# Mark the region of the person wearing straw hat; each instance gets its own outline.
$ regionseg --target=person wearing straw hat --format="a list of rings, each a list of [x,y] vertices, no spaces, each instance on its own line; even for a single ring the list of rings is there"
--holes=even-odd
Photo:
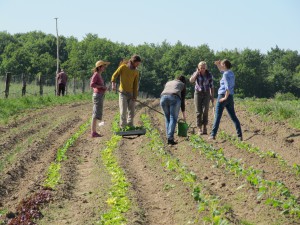
[[[93,88],[93,110],[91,126],[91,137],[98,137],[102,136],[100,134],[96,132],[96,128],[97,120],[102,120],[103,114],[103,106],[105,93],[107,89],[107,88],[101,75],[105,70],[106,68],[110,63],[105,61],[100,60],[96,62],[95,67],[93,71],[94,72],[91,78],[90,83],[90,87]]]
[[[120,76],[119,96],[120,118],[120,127],[123,128],[129,126],[133,127],[134,124],[133,121],[135,110],[135,101],[138,95],[138,90],[139,72],[137,69],[141,62],[141,57],[138,55],[133,55],[128,62],[124,61],[121,64],[112,76],[111,80],[112,84],[112,89],[116,91],[116,79]]]

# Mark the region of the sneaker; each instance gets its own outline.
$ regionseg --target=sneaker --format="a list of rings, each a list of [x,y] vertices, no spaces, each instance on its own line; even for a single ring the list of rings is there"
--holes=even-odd
[[[210,140],[215,140],[217,138],[215,136],[211,136],[207,139]]]
[[[97,137],[101,137],[101,135],[96,132],[92,132],[91,136],[92,138]]]
[[[241,136],[239,137],[238,138],[239,141],[243,141],[243,137]]]
[[[198,135],[203,135],[203,133],[202,129],[199,129],[198,131]]]
[[[178,143],[173,140],[168,140],[168,145],[176,145]]]

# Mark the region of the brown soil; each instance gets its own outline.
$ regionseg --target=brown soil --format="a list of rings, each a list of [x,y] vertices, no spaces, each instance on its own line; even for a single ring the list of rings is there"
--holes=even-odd
[[[89,103],[75,103],[71,104],[29,111],[12,119],[7,125],[1,125],[0,132],[0,164],[4,166],[0,174],[0,213],[3,209],[13,212],[20,201],[40,189],[48,166],[54,161],[57,149],[85,122],[91,117],[92,105]],[[148,140],[146,136],[131,136],[122,138],[119,147],[115,153],[120,166],[124,169],[127,180],[130,184],[128,195],[132,203],[132,208],[125,214],[129,224],[203,224],[202,219],[204,214],[197,212],[197,204],[193,199],[189,187],[180,180],[175,179],[178,174],[164,169],[160,158],[147,147]],[[102,214],[108,210],[106,202],[111,183],[110,178],[102,162],[100,151],[105,148],[105,142],[112,137],[111,124],[114,116],[118,111],[118,101],[105,101],[104,119],[106,124],[98,130],[103,136],[99,138],[91,138],[89,128],[67,152],[68,159],[62,163],[61,172],[61,178],[62,182],[53,193],[53,202],[43,207],[44,218],[36,222],[40,224],[94,224],[99,221]],[[171,147],[166,146],[165,151],[177,158],[180,162],[197,175],[197,181],[204,184],[207,193],[220,197],[222,204],[227,206],[232,210],[226,217],[234,224],[300,224],[299,219],[291,218],[280,214],[280,210],[264,204],[264,200],[257,200],[257,190],[249,185],[244,178],[238,178],[221,168],[216,167],[215,163],[206,159],[199,149],[192,149],[187,138],[175,136],[179,142],[177,146]],[[300,131],[290,128],[284,123],[266,122],[259,117],[249,114],[241,107],[237,107],[237,114],[242,126],[245,141],[258,147],[263,151],[271,150],[280,154],[291,166],[295,163],[300,164]],[[264,178],[270,180],[281,180],[296,196],[300,195],[299,186],[299,178],[288,169],[279,165],[276,159],[258,157],[254,154],[238,149],[228,142],[217,137],[216,141],[210,142],[216,149],[223,148],[226,157],[240,159],[242,163],[264,171]],[[154,126],[160,131],[161,138],[165,140],[164,117],[137,103],[136,125],[139,125],[139,115],[145,112],[150,115]],[[236,130],[225,111],[219,128],[227,133],[234,135]],[[195,120],[195,115],[193,101],[188,99],[186,107],[189,123]],[[154,107],[160,111],[159,100],[145,100],[144,102]],[[210,115],[209,132],[213,117]]]

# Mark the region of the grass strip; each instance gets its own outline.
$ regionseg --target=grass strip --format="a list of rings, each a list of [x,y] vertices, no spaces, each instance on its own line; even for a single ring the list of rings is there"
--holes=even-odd
[[[189,171],[185,166],[180,163],[179,159],[176,158],[167,153],[164,149],[164,144],[161,138],[158,130],[152,127],[151,121],[147,115],[141,115],[141,119],[147,131],[146,135],[149,139],[148,145],[151,151],[153,151],[162,161],[165,168],[170,171],[173,171],[179,174],[180,178],[183,182],[187,184],[192,191],[192,195],[194,199],[198,204],[198,211],[201,212],[207,210],[209,214],[202,219],[205,224],[207,222],[216,225],[225,225],[230,223],[226,218],[226,214],[230,212],[230,207],[221,205],[221,199],[217,196],[210,195],[209,193],[206,193],[204,187],[205,185],[197,181],[197,177],[193,171]]]
[[[203,138],[193,134],[190,138],[190,142],[193,147],[198,150],[202,153],[210,160],[214,161],[217,167],[223,167],[228,171],[235,174],[238,177],[242,177],[246,178],[247,182],[251,185],[257,188],[258,192],[258,199],[266,198],[265,200],[266,204],[268,204],[276,208],[280,209],[282,214],[289,214],[298,218],[300,218],[300,208],[297,197],[292,194],[286,186],[282,182],[278,181],[272,181],[266,180],[262,178],[263,171],[255,169],[251,167],[247,168],[236,159],[229,159],[224,156],[223,148],[218,150],[211,145],[205,142]]]
[[[291,126],[295,128],[300,129],[300,101],[295,99],[293,100],[286,100],[258,98],[245,98],[247,99],[237,101],[238,104],[241,105],[249,112],[260,115],[263,118],[267,120],[280,121],[288,122]]]
[[[118,165],[117,159],[114,155],[115,150],[118,148],[120,140],[123,138],[117,135],[112,135],[111,139],[106,142],[106,147],[101,153],[101,157],[104,164],[108,172],[111,176],[112,185],[110,189],[109,196],[106,202],[110,208],[107,212],[101,215],[101,219],[96,224],[110,225],[112,224],[117,225],[126,224],[127,221],[124,215],[131,207],[131,202],[127,195],[129,184],[126,179],[124,170]],[[120,116],[116,115],[112,126],[114,131],[118,129],[118,122]]]
[[[83,93],[85,94],[67,95],[62,97],[56,96],[28,96],[19,98],[7,99],[0,99],[0,123],[7,123],[11,117],[19,114],[25,110],[42,108],[48,106],[53,106],[63,104],[78,102],[84,101],[91,100],[91,93]],[[117,99],[118,95],[108,92],[105,96],[105,100],[110,100]]]

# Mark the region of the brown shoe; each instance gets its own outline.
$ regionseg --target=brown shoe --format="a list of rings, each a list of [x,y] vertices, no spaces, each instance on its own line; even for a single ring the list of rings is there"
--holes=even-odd
[[[205,125],[203,129],[203,134],[207,134],[207,129]]]
[[[198,135],[202,135],[203,133],[202,127],[198,127]]]

